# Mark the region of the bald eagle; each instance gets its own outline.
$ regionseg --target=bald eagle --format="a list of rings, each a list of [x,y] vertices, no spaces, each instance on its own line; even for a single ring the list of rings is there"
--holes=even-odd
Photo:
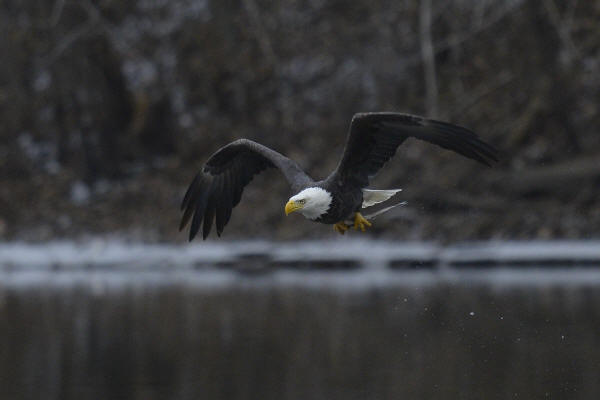
[[[222,233],[231,216],[232,210],[240,201],[244,187],[252,180],[253,176],[268,168],[278,168],[290,184],[293,195],[284,207],[286,215],[297,211],[309,219],[326,224],[334,224],[334,229],[342,235],[350,226],[363,231],[372,223],[360,213],[362,209],[387,200],[401,189],[373,190],[366,189],[371,179],[395,153],[399,145],[411,137],[426,141],[456,152],[488,166],[497,159],[497,150],[479,139],[476,134],[465,128],[442,122],[411,115],[389,112],[357,113],[352,119],[344,152],[336,169],[325,180],[313,181],[296,162],[265,146],[247,139],[239,139],[221,148],[209,158],[203,168],[194,178],[184,196],[181,206],[183,213],[179,229],[183,229],[191,219],[189,241],[193,239],[202,225],[203,240],[209,235],[214,220],[218,237]]]

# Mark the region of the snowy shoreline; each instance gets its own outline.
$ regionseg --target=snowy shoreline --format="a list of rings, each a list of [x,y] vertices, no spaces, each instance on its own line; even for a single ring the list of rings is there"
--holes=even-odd
[[[552,267],[571,266],[600,267],[600,241],[506,241],[462,243],[447,246],[425,242],[399,242],[368,240],[351,240],[280,242],[257,241],[211,242],[176,245],[170,244],[148,244],[109,239],[93,239],[82,241],[57,241],[35,244],[20,242],[0,243],[0,269],[24,269],[79,270],[93,268],[115,268],[131,270],[154,270],[162,268],[194,269],[241,266],[245,270],[260,269],[266,266],[299,269],[424,269],[440,269],[474,267]]]

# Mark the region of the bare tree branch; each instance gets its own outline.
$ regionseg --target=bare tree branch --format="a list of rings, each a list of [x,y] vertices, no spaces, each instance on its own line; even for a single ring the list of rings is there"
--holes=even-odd
[[[497,7],[499,10],[492,13],[487,19],[483,19],[476,25],[470,26],[463,32],[449,36],[433,43],[434,54],[438,54],[451,48],[460,46],[463,43],[475,38],[481,33],[491,28],[505,17],[519,8],[524,2],[524,0],[515,0],[502,7]],[[412,66],[423,62],[422,54],[411,54],[403,57],[402,64],[406,66]]]
[[[510,173],[502,173],[494,174],[492,181],[494,185],[498,185],[509,191],[524,193],[539,191],[562,191],[573,190],[585,181],[590,182],[600,177],[600,166],[597,155],[589,155],[591,156],[577,158],[560,163],[529,168]]]
[[[572,15],[568,15],[564,18],[561,17],[560,12],[553,0],[545,0],[544,5],[549,16],[551,22],[557,32],[561,42],[564,53],[567,57],[563,60],[567,63],[571,63],[574,59],[579,58],[579,52],[572,39],[571,34],[571,23]],[[574,5],[571,9],[575,9]]]
[[[486,96],[490,94],[499,88],[513,81],[515,77],[511,72],[503,71],[495,77],[493,81],[487,82],[476,88],[460,103],[456,106],[453,109],[449,114],[452,115],[458,115],[463,113],[480,101]]]
[[[46,68],[52,64],[67,50],[75,43],[80,39],[93,31],[97,26],[97,20],[90,19],[63,37],[44,60],[42,61],[42,65]]]
[[[46,68],[55,62],[67,50],[79,40],[93,32],[97,29],[106,33],[113,44],[119,47],[125,47],[128,51],[135,52],[128,44],[123,41],[119,34],[115,32],[114,28],[103,17],[97,6],[91,0],[82,0],[77,4],[87,13],[88,19],[78,27],[74,29],[59,40],[57,44],[42,61],[42,66]],[[64,7],[65,0],[57,0],[51,18],[51,25],[55,19],[57,24]]]
[[[55,27],[58,23],[62,14],[65,4],[65,0],[57,0],[54,4],[50,18],[50,26]]]
[[[426,107],[428,115],[432,117],[437,117],[438,113],[438,89],[436,73],[435,54],[432,41],[431,28],[432,15],[431,4],[431,0],[422,0],[420,4],[420,35],[421,55],[423,63],[426,94]]]
[[[242,3],[249,17],[260,48],[264,55],[267,59],[271,66],[275,68],[279,65],[278,58],[275,53],[269,36],[263,26],[260,13],[257,5],[254,0],[243,0]]]

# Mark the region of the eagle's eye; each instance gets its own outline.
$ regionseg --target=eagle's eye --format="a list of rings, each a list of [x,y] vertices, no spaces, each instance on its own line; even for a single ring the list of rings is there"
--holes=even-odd
[[[303,204],[307,201],[305,199],[301,199],[297,201],[297,203],[302,204]]]

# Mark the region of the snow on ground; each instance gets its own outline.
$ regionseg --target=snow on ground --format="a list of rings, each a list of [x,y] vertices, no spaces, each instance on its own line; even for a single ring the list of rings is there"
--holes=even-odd
[[[194,267],[237,262],[245,262],[253,257],[275,263],[284,263],[298,261],[309,262],[351,260],[366,266],[387,266],[391,263],[416,266],[424,263],[442,268],[448,266],[531,265],[600,265],[600,241],[477,242],[445,246],[424,242],[400,242],[369,240],[345,240],[286,242],[248,241],[226,242],[204,242],[180,245],[132,243],[122,240],[97,238],[83,241],[55,241],[38,244],[19,242],[0,243],[0,267],[64,269],[115,266],[125,268]]]
[[[125,241],[105,239],[93,239],[85,241],[60,241],[36,244],[18,242],[0,244],[0,287],[91,285],[94,290],[102,291],[125,285],[134,286],[181,284],[216,288],[226,286],[302,286],[318,288],[359,289],[391,285],[418,286],[437,284],[491,285],[497,287],[527,285],[600,285],[600,242],[486,242],[455,245],[446,247],[430,243],[419,243],[366,240],[350,240],[287,242],[280,243],[260,241],[234,242],[210,242],[178,245],[131,243]],[[346,266],[345,261],[353,262],[352,267]],[[259,265],[249,269],[244,268],[253,264]]]

